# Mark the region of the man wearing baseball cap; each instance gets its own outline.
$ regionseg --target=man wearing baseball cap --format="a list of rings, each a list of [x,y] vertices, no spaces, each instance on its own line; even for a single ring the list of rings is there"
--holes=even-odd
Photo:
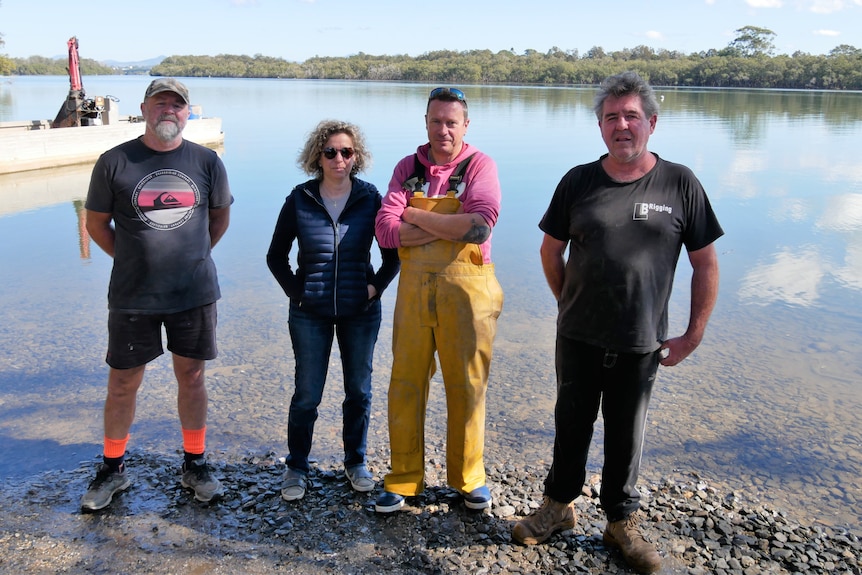
[[[160,93],[168,92],[172,92],[180,96],[187,106],[190,104],[188,89],[180,82],[174,78],[162,77],[156,79],[151,82],[145,94],[145,100]]]
[[[164,353],[161,332],[164,327],[178,385],[177,401],[183,444],[182,486],[193,490],[196,500],[208,502],[224,493],[205,458],[206,419],[208,401],[204,375],[206,361],[216,357],[216,301],[221,297],[211,250],[227,230],[232,197],[225,168],[215,151],[183,139],[182,133],[190,114],[188,88],[174,78],[155,78],[147,88],[141,110],[146,125],[144,135],[105,152],[94,166],[86,202],[88,234],[114,260],[108,291],[108,387],[104,410],[104,456],[80,504],[86,512],[107,507],[115,494],[131,486],[123,461],[135,412],[136,398],[147,364]]]

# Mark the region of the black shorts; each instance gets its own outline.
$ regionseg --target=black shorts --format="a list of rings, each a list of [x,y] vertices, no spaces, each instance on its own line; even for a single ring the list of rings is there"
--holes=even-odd
[[[217,357],[216,335],[217,315],[216,304],[213,303],[172,314],[131,314],[120,312],[109,311],[108,326],[108,350],[105,363],[116,369],[128,369],[146,364],[164,353],[162,345],[162,325],[167,335],[167,349],[177,355],[193,359],[209,360]]]

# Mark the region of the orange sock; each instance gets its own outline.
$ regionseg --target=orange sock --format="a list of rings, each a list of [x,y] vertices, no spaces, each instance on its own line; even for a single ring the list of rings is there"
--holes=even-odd
[[[112,439],[105,436],[104,439],[104,457],[115,459],[123,457],[126,451],[127,444],[129,440],[129,433],[124,439]]]
[[[192,454],[201,454],[205,453],[206,426],[198,430],[188,430],[184,428],[182,430],[184,452]]]

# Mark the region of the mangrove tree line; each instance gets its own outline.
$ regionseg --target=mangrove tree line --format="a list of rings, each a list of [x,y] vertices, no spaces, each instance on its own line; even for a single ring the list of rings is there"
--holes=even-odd
[[[656,86],[739,87],[749,88],[862,90],[862,49],[846,44],[838,46],[825,55],[812,55],[807,53],[775,54],[774,32],[765,28],[746,26],[736,31],[736,38],[727,47],[688,54],[641,45],[629,49],[607,52],[600,47],[594,47],[584,53],[554,47],[543,53],[531,49],[517,55],[513,50],[432,51],[416,57],[405,55],[370,55],[361,52],[347,57],[314,57],[300,63],[262,55],[170,56],[149,71],[150,75],[188,77],[331,79],[466,84],[534,84],[557,85],[596,84],[608,75],[626,70],[636,70]],[[26,60],[12,59],[16,74],[64,73],[65,63],[32,57]],[[81,60],[84,75],[107,73],[94,62]]]

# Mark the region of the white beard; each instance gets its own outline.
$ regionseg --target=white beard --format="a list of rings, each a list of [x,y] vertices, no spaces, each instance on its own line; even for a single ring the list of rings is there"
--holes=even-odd
[[[178,123],[168,120],[162,120],[157,123],[155,127],[155,135],[163,142],[170,142],[176,139],[179,135],[181,131]]]

